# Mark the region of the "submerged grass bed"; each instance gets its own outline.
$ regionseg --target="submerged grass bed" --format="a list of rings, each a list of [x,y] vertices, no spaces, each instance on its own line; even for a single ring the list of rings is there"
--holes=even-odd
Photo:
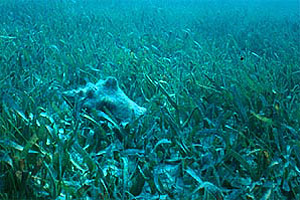
[[[283,10],[271,12],[273,4],[259,5],[222,5],[205,2],[196,4],[190,1],[182,2],[166,1],[148,2],[133,1],[129,3],[104,1],[51,1],[44,3],[37,1],[9,1],[1,0],[0,5],[0,149],[0,199],[193,199],[300,199],[300,120],[299,13]],[[126,94],[149,111],[143,118],[128,124],[112,125],[106,120],[96,121],[93,116],[83,112],[77,113],[63,103],[61,92],[84,84],[88,81],[94,82],[108,76],[115,76]]]

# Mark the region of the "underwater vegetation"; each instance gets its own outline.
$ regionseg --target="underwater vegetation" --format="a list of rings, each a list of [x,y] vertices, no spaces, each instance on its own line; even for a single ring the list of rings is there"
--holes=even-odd
[[[45,1],[0,0],[0,199],[188,199],[249,200],[300,199],[300,40],[299,3],[274,1],[255,1],[248,5],[246,0],[235,4],[230,1],[158,0],[154,1],[121,0],[117,1],[102,0],[62,1],[57,0]],[[111,94],[99,102],[89,100],[104,94]],[[140,111],[119,109],[126,107],[126,101]],[[99,110],[106,114],[99,116]]]

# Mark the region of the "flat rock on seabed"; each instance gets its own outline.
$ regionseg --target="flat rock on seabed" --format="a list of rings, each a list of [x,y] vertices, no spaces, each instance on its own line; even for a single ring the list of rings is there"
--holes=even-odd
[[[86,86],[76,89],[70,90],[63,92],[63,96],[66,101],[73,106],[76,105],[76,108],[79,108],[79,110],[84,109],[89,113],[96,114],[96,117],[103,117],[104,113],[108,114],[107,111],[109,111],[112,116],[120,122],[129,122],[136,118],[137,118],[146,113],[146,108],[139,106],[126,95],[119,87],[117,79],[113,77],[108,77],[104,80],[100,80],[95,84],[91,83],[87,83]]]

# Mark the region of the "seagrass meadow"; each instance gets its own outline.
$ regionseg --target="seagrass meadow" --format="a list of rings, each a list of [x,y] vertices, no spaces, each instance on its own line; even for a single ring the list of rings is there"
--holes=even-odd
[[[227,0],[198,1],[194,0],[80,0],[0,0],[0,199],[134,199],[261,200],[300,200],[300,25],[299,1]],[[145,114],[129,122],[118,123],[106,108],[107,115],[98,120],[93,112],[69,106],[62,96],[62,92],[112,76],[118,80],[119,86],[130,99],[148,110]]]

